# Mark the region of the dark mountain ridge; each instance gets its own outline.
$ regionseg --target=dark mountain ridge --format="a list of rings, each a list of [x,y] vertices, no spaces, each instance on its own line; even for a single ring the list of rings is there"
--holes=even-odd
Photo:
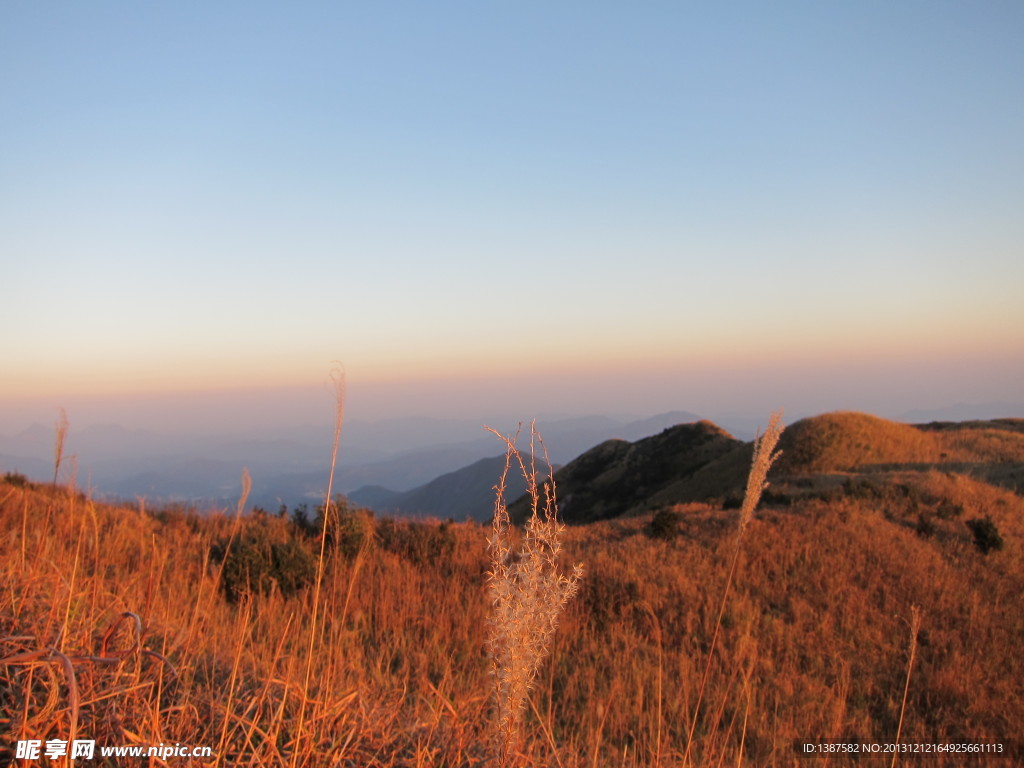
[[[554,475],[560,511],[563,520],[570,523],[585,523],[641,512],[656,504],[691,501],[708,493],[700,471],[715,465],[728,488],[742,481],[741,462],[729,462],[728,458],[742,453],[747,445],[709,421],[699,421],[670,427],[655,435],[632,442],[621,440],[604,441],[566,465]],[[520,498],[509,508],[513,520],[524,521],[529,511],[526,501]]]

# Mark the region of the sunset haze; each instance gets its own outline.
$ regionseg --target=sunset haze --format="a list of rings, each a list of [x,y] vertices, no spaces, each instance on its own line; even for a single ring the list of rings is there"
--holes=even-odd
[[[278,410],[293,392],[296,421],[314,420],[334,360],[348,371],[350,411],[358,417],[614,412],[642,415],[671,409],[752,415],[781,405],[802,412],[850,407],[889,414],[969,402],[1019,402],[1024,370],[1024,216],[1024,9],[1016,3],[796,3],[693,5],[407,3],[389,7],[323,3],[7,5],[0,28],[0,93],[7,117],[0,126],[0,237],[4,282],[0,431],[20,428],[59,407],[107,407],[104,418],[118,421],[116,403],[153,403],[152,424],[171,401],[186,415],[195,393],[258,392]]]

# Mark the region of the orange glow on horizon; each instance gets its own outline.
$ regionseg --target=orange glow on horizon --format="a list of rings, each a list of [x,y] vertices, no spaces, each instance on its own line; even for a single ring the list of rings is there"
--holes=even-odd
[[[637,334],[636,329],[603,330],[581,342],[564,333],[475,347],[468,338],[460,344],[416,349],[357,347],[320,355],[308,348],[280,352],[269,348],[261,354],[201,355],[184,353],[171,358],[150,354],[141,359],[93,359],[81,354],[58,364],[37,355],[12,367],[0,381],[0,399],[78,396],[112,397],[131,394],[198,393],[316,387],[326,381],[336,359],[348,370],[350,383],[360,386],[403,386],[413,382],[441,384],[447,381],[508,381],[540,383],[547,379],[587,379],[692,375],[736,374],[743,372],[830,369],[857,366],[869,369],[898,365],[904,369],[953,361],[974,365],[1024,358],[1024,339],[1015,338],[1008,327],[1000,333],[985,332],[978,323],[991,328],[991,316],[924,333],[922,328],[898,326],[883,330],[810,324],[799,334],[786,332],[786,321],[773,323],[770,316],[759,329],[727,325],[656,335]]]

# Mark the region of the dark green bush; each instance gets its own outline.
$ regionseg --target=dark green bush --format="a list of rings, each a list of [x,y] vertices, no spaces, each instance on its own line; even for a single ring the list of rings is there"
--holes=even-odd
[[[660,509],[654,515],[648,529],[649,535],[653,538],[669,541],[673,540],[677,537],[679,530],[680,514],[676,511],[669,509]]]
[[[974,543],[983,554],[1003,549],[1004,541],[997,527],[991,517],[986,516],[982,518],[976,518],[966,521],[966,524],[974,536]]]
[[[30,483],[25,475],[17,472],[7,472],[4,476],[4,482],[13,486],[21,488],[30,487]]]
[[[410,521],[396,521],[387,517],[377,524],[376,536],[381,547],[420,565],[432,565],[441,564],[450,559],[456,545],[456,540],[450,523],[444,522],[439,524]]]
[[[300,533],[304,535],[313,535],[315,531],[313,522],[309,519],[308,506],[305,502],[295,507],[291,514],[290,520],[295,529]]]
[[[211,561],[221,565],[221,588],[228,601],[236,602],[245,594],[268,594],[276,588],[280,593],[286,596],[293,594],[314,581],[316,570],[314,557],[301,543],[290,537],[275,535],[264,525],[251,524],[232,541],[225,537],[211,548]]]
[[[343,496],[338,496],[330,505],[326,526],[324,525],[325,505],[318,506],[314,527],[317,532],[325,531],[327,545],[334,552],[348,559],[354,558],[362,548],[373,544],[375,528],[374,513],[369,510],[352,508]]]
[[[793,502],[793,497],[787,492],[768,489],[763,492],[761,498],[761,503],[762,507],[767,506],[779,506],[784,507],[791,506]]]
[[[916,530],[917,534],[925,538],[928,538],[934,535],[936,531],[936,526],[933,518],[930,514],[924,513],[919,513],[917,519]]]

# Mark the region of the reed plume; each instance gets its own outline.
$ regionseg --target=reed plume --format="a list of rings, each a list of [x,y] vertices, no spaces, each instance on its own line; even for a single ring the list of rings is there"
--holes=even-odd
[[[53,483],[55,487],[57,483],[59,468],[63,460],[63,456],[64,446],[69,427],[69,422],[64,408],[58,408],[59,418],[56,424],[56,428],[54,452],[54,470]]]
[[[771,414],[765,433],[757,437],[754,442],[753,458],[740,513],[739,531],[741,535],[753,517],[753,513],[759,503],[763,490],[768,487],[767,474],[773,464],[782,453],[774,451],[783,430],[781,423],[782,410]]]
[[[517,739],[530,688],[547,653],[563,607],[576,593],[584,571],[581,564],[574,565],[569,575],[563,572],[559,563],[564,525],[558,522],[554,478],[538,484],[535,443],[540,438],[531,423],[529,465],[516,446],[516,438],[509,438],[489,429],[506,443],[506,464],[497,487],[492,529],[488,543],[491,565],[487,580],[491,607],[487,645],[492,667],[494,707],[494,746],[499,767],[507,764]],[[526,481],[531,510],[520,548],[516,551],[511,539],[511,523],[504,495],[506,480],[514,461]],[[545,450],[544,459],[550,476],[551,470]]]

